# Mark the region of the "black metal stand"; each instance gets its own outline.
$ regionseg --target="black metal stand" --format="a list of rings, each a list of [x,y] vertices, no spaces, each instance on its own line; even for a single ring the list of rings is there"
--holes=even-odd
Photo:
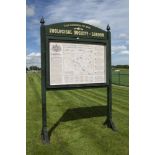
[[[108,117],[104,123],[104,125],[106,125],[109,129],[110,127],[113,131],[117,131],[115,126],[112,120],[113,119],[108,119]]]
[[[108,86],[107,89],[107,118],[105,122],[104,121],[104,125],[105,125],[109,128],[110,128],[114,131],[116,131],[116,128],[112,120],[112,94],[111,96],[112,92],[111,86]]]
[[[41,88],[42,94],[41,92],[42,98],[42,127],[41,136],[43,143],[48,144],[46,143],[50,143],[50,139],[48,134],[47,125],[46,108],[46,71],[46,67],[48,64],[46,61],[46,52],[48,47],[46,47],[46,38],[45,27],[44,22],[45,24],[44,18],[41,18],[41,22],[40,20],[41,25],[40,29],[41,41]],[[107,82],[106,87],[107,85],[107,118],[104,124],[107,125],[108,128],[110,128],[115,131],[116,129],[114,124],[112,121],[112,84],[111,64],[111,34],[109,24],[107,27],[107,41],[108,39],[107,46],[107,50],[106,54],[107,68],[106,74]]]
[[[42,142],[45,144],[50,143],[48,132],[46,127],[45,126],[42,130],[41,135]]]
[[[109,75],[107,76],[109,80],[108,82],[109,84],[107,87],[107,118],[105,122],[104,121],[104,125],[107,125],[107,127],[113,129],[111,130],[116,131],[116,128],[112,120],[112,77],[111,70],[112,72],[111,65],[111,36],[110,27],[108,24],[107,28],[108,46],[108,53],[107,51],[108,55],[107,54],[108,59],[106,60],[109,60],[108,64],[109,72],[107,74]]]
[[[43,143],[48,143],[50,142],[47,129],[47,125],[46,110],[46,81],[45,76],[46,72],[45,67],[46,66],[45,61],[46,54],[45,53],[46,48],[45,45],[44,41],[45,39],[44,40],[45,34],[45,28],[44,24],[45,22],[43,18],[42,18],[40,22],[41,24],[41,28],[40,26],[41,32],[40,30],[41,34],[40,33],[41,37],[41,83],[42,99],[42,127],[41,136]]]
[[[42,128],[41,135],[42,141],[45,145],[45,143],[49,143],[50,141],[50,139],[48,135],[47,125],[46,110],[46,89],[45,91],[44,87],[42,87]]]

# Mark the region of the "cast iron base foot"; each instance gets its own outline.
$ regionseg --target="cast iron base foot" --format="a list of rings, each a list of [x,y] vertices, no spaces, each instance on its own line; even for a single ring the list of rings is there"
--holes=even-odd
[[[43,143],[46,144],[50,143],[50,142],[48,134],[47,128],[43,128],[41,134],[41,138]]]
[[[104,121],[104,125],[106,125],[109,129],[110,127],[113,131],[117,131],[115,126],[112,120],[113,119],[106,119],[105,123]]]

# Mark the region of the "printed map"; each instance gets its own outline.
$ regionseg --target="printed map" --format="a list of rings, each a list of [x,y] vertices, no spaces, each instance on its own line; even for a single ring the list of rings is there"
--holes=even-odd
[[[54,85],[73,84],[80,84],[101,83],[105,83],[106,81],[106,51],[106,49],[104,45],[81,44],[75,43],[66,43],[50,42],[49,45],[50,65],[50,85]]]

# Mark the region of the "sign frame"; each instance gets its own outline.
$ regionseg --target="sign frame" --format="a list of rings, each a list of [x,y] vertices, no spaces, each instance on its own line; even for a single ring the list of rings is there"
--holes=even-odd
[[[107,117],[105,122],[104,123],[107,127],[113,129],[111,130],[116,131],[116,128],[112,120],[112,76],[111,71],[112,73],[111,64],[111,36],[110,27],[111,26],[107,25],[107,31],[105,31],[101,29],[91,25],[85,23],[73,22],[55,23],[57,24],[44,25],[45,22],[43,16],[40,21],[41,25],[40,27],[41,55],[41,85],[42,107],[42,127],[41,136],[43,143],[49,143],[50,139],[47,127],[46,101],[46,91],[50,91],[66,89],[77,89],[81,88],[83,89],[87,88],[106,87],[107,89]],[[51,87],[49,84],[49,42],[51,42],[52,41],[61,42],[80,43],[85,44],[106,45],[106,83],[84,84],[69,85],[67,86],[57,85]],[[74,36],[72,33],[74,30]]]
[[[64,39],[62,41],[61,37],[60,40],[55,40],[54,38],[50,37],[47,38],[48,41],[46,43],[47,50],[46,57],[46,63],[47,61],[46,66],[47,69],[46,74],[46,88],[49,90],[55,89],[59,89],[63,90],[68,89],[85,88],[98,87],[105,87],[109,84],[108,81],[108,64],[106,60],[106,83],[95,83],[79,84],[71,84],[55,85],[50,85],[50,69],[49,65],[50,67],[49,52],[49,44],[50,42],[67,43],[88,44],[101,45],[105,45],[106,47],[106,59],[107,61],[108,52],[107,54],[108,49],[107,45],[107,41],[105,41],[101,43],[99,42],[95,43],[91,41],[90,42],[87,38],[87,40],[78,41],[74,39],[73,41],[73,39],[69,41]]]

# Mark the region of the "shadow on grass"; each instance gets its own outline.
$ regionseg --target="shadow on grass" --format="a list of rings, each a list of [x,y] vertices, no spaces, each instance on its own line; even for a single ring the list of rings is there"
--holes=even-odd
[[[98,117],[102,116],[106,116],[107,112],[107,106],[95,106],[91,107],[82,107],[78,108],[68,109],[56,123],[52,126],[48,132],[49,137],[51,137],[52,133],[55,129],[61,122],[65,122],[75,120],[87,118]]]

